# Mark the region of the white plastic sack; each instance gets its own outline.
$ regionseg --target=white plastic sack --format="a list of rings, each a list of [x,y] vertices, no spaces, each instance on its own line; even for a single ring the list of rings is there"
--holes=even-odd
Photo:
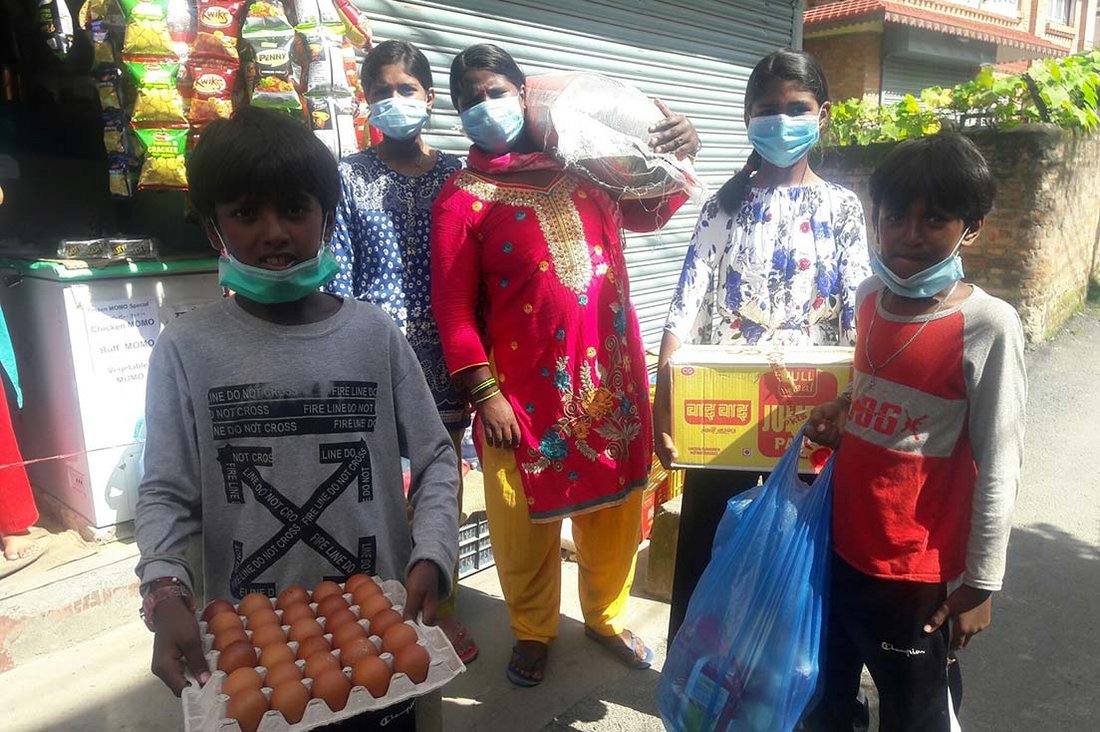
[[[678,160],[673,154],[655,154],[648,145],[650,127],[664,118],[652,100],[632,86],[599,74],[577,72],[528,77],[526,123],[533,140],[567,167],[583,174],[618,198],[643,199],[663,197],[683,190],[697,203],[707,196],[706,186],[696,175],[690,160]]]

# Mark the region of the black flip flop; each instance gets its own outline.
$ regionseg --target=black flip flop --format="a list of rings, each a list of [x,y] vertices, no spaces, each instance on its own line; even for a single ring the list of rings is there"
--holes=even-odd
[[[530,688],[539,685],[544,679],[533,679],[523,675],[520,669],[516,667],[515,662],[517,658],[525,665],[527,673],[540,673],[545,674],[545,668],[548,652],[543,654],[540,658],[534,658],[529,654],[520,650],[518,644],[512,648],[513,655],[506,670],[508,680],[519,687]]]
[[[625,665],[633,669],[642,670],[650,668],[654,658],[654,653],[642,640],[630,630],[626,630],[630,639],[629,645],[623,643],[623,639],[617,635],[605,636],[598,633],[586,625],[585,630],[586,636],[600,644]],[[637,655],[640,649],[644,649],[642,656]]]

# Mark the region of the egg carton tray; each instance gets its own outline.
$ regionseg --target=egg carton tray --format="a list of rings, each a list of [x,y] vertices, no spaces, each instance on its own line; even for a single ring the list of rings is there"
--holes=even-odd
[[[346,706],[336,713],[321,699],[312,699],[308,702],[301,721],[292,725],[277,710],[269,710],[263,716],[256,732],[302,732],[338,722],[364,713],[384,709],[441,688],[466,669],[441,629],[411,621],[405,621],[416,629],[418,641],[429,653],[429,667],[426,679],[417,685],[404,673],[393,675],[387,693],[378,699],[362,686],[352,687]],[[181,696],[185,732],[243,732],[237,721],[225,715],[229,696],[221,692],[228,674],[215,670],[206,684],[201,688],[193,677],[187,677],[191,685],[184,689]],[[405,588],[398,581],[389,580],[378,583],[396,610],[401,611],[406,600]],[[213,648],[213,635],[206,632],[206,622],[200,621],[206,661],[211,669],[216,669],[220,653]],[[371,641],[381,650],[381,638],[370,633],[369,620],[359,619],[358,623],[366,629]],[[393,671],[393,655],[382,651],[379,656]],[[270,704],[272,690],[265,686],[262,690]],[[312,679],[303,678],[303,684],[312,692]],[[266,669],[261,666],[256,668],[262,678],[266,679]],[[287,644],[297,653],[298,642],[291,641]],[[306,661],[298,660],[295,664],[303,668]],[[342,670],[350,679],[350,669],[346,667]],[[338,657],[338,651],[334,648],[332,654]],[[346,593],[344,597],[350,601],[351,595]],[[351,607],[358,615],[358,606]]]

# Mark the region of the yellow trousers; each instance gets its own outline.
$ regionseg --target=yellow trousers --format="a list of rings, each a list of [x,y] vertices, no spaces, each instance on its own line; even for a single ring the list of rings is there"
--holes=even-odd
[[[530,521],[520,473],[513,450],[489,447],[483,444],[482,451],[487,515],[495,562],[516,639],[548,642],[557,635],[560,612],[561,580],[561,521],[534,524]],[[609,636],[623,632],[626,604],[634,576],[640,533],[642,491],[633,491],[622,504],[572,517],[572,528],[579,564],[579,597],[585,624],[599,634]]]

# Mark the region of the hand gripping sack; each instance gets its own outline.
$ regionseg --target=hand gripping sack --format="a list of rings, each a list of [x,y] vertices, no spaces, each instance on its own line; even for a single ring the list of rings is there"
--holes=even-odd
[[[730,500],[716,535],[712,558],[691,599],[684,622],[669,651],[658,690],[658,706],[666,728],[678,732],[791,732],[813,700],[822,659],[830,545],[832,459],[810,487],[798,477],[798,456],[804,431],[800,431],[757,495],[744,494]]]

